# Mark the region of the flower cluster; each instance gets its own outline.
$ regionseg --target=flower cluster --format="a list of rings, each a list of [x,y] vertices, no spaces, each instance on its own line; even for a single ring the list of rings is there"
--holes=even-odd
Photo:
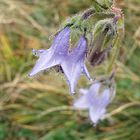
[[[100,119],[104,116],[106,112],[106,108],[112,100],[115,95],[115,83],[113,79],[114,77],[114,71],[112,75],[101,79],[97,81],[92,81],[90,76],[87,68],[85,62],[86,58],[91,65],[95,67],[95,66],[103,63],[110,55],[115,43],[118,41],[117,28],[117,24],[118,20],[120,20],[122,16],[122,12],[116,11],[114,7],[110,14],[112,17],[112,11],[114,17],[102,19],[98,21],[94,26],[92,24],[89,28],[88,19],[91,18],[95,11],[91,9],[86,11],[83,15],[72,18],[69,22],[65,24],[64,28],[59,31],[55,36],[53,42],[51,46],[48,50],[32,50],[33,54],[38,57],[39,57],[33,69],[29,74],[29,76],[33,76],[40,72],[48,69],[55,66],[59,66],[63,72],[66,78],[71,94],[75,93],[76,86],[81,74],[84,74],[88,79],[93,82],[89,89],[81,89],[80,92],[81,93],[79,98],[75,100],[74,104],[74,108],[79,109],[85,109],[89,110],[89,116],[92,122],[96,125]],[[78,40],[75,48],[70,51],[71,37],[73,31],[79,30],[78,35],[80,31],[80,36]],[[112,64],[114,59],[115,53],[111,58],[110,56],[111,63],[109,67],[108,73],[110,74],[112,70],[110,72],[110,66],[112,69]],[[115,52],[116,54],[116,49]]]

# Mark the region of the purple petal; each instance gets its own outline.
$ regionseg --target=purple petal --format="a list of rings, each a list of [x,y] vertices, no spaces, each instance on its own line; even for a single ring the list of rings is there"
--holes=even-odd
[[[88,93],[88,89],[82,89],[82,87],[79,91],[81,94],[86,95]]]
[[[39,72],[49,68],[56,65],[60,64],[63,59],[67,54],[68,49],[69,45],[70,31],[70,30],[68,27],[66,28],[57,34],[52,45],[50,49],[41,51],[36,51],[38,54],[39,58],[36,63],[33,69],[29,75],[30,76],[32,76],[38,73]],[[32,51],[35,52],[35,50]]]
[[[88,109],[89,108],[89,104],[87,100],[83,95],[82,97],[81,97],[77,100],[75,101],[74,106],[75,108],[80,109]]]
[[[82,72],[88,79],[92,81],[91,77],[90,76],[86,66],[84,64]]]
[[[80,59],[80,60],[83,59],[84,60],[87,50],[87,41],[85,37],[83,36],[82,35],[78,43],[76,48],[74,48],[72,52],[71,51],[70,56],[74,59],[72,60],[76,60],[76,61]]]
[[[75,63],[69,63],[69,60],[68,59],[61,64],[61,65],[65,75],[67,79],[68,83],[69,84],[71,93],[75,93],[75,87],[82,71],[81,66],[81,62]]]
[[[91,104],[91,106],[95,106],[101,108],[106,108],[106,107],[110,102],[110,89],[109,88],[105,89],[102,93],[99,93],[99,89],[101,85],[100,83],[97,83],[93,84],[89,90],[89,92],[87,96],[88,96],[88,99]]]
[[[92,122],[96,125],[98,123],[99,119],[101,119],[104,115],[106,111],[104,108],[102,108],[90,107],[89,112],[89,116]]]
[[[102,93],[99,93],[99,89],[101,84],[100,83],[96,83],[94,84],[93,84],[89,91],[87,95],[88,101],[90,103],[90,107],[89,114],[92,121],[96,124],[98,121],[98,120],[102,118],[106,111],[106,108],[107,106],[110,102],[110,90],[109,88],[105,89]]]
[[[75,87],[80,76],[82,72],[90,79],[90,77],[84,63],[84,61],[86,53],[87,46],[87,42],[85,38],[85,37],[82,36],[80,39],[78,44],[76,48],[66,57],[65,58],[61,64],[63,70],[69,84],[71,93],[75,93]]]
[[[71,28],[67,27],[65,28],[61,31],[58,33],[57,34],[54,39],[52,46],[51,45],[52,50],[56,51],[54,52],[58,54],[60,53],[61,54],[65,54],[66,53],[67,54],[69,46],[70,34],[70,29]]]
[[[93,84],[92,85],[89,90],[89,92],[93,93],[94,94],[98,94],[99,89],[101,85],[101,84],[102,83],[98,82]]]
[[[46,50],[41,54],[34,67],[30,73],[29,76],[33,76],[39,72],[51,67],[60,63],[60,60],[58,59],[52,58],[52,54],[53,55],[50,49],[48,50]]]
[[[87,79],[91,79],[89,74],[87,70],[83,72],[84,66],[83,67],[84,63],[83,65],[84,62],[79,62],[81,61],[77,62],[69,63],[69,59],[66,60],[68,61],[64,61],[61,65],[65,75],[68,81],[70,88],[71,93],[75,93],[75,87],[77,84],[78,80],[80,77],[81,73],[83,73],[89,78]]]

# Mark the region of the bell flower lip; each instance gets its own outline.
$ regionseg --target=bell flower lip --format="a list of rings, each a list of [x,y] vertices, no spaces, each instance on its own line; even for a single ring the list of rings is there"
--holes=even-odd
[[[93,83],[89,89],[81,89],[80,92],[81,93],[83,94],[74,102],[74,107],[77,109],[88,109],[89,111],[89,116],[92,122],[96,125],[100,119],[104,116],[106,112],[106,108],[109,104],[111,101],[111,88],[108,87],[104,89],[101,93],[99,92],[102,84],[101,82],[95,82],[97,83]],[[114,91],[115,93],[115,90]]]
[[[30,73],[29,72],[29,76],[33,76],[39,72],[47,69],[56,65],[59,65],[61,62],[63,58],[64,58],[68,51],[69,45],[70,33],[70,29],[67,27],[66,27],[55,36],[53,43],[49,49],[47,50],[40,50],[36,51],[38,50],[33,50],[33,53],[36,53],[39,58],[36,63],[34,67]]]
[[[87,47],[87,41],[85,37],[83,36],[81,36],[81,37],[76,47],[76,48],[73,49],[72,52],[67,55],[63,61],[62,60],[61,66],[65,75],[70,88],[71,93],[75,93],[75,86],[76,86],[82,72],[88,79],[91,79],[87,69],[84,63]]]

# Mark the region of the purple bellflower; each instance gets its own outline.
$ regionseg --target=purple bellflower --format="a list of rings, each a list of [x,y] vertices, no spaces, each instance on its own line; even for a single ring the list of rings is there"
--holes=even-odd
[[[33,54],[34,54],[39,57],[33,69],[29,75],[29,76],[33,76],[39,72],[47,69],[57,65],[60,65],[65,75],[69,85],[71,93],[72,93],[76,92],[74,90],[81,73],[85,74],[90,80],[90,77],[87,69],[84,63],[86,53],[87,49],[87,41],[85,37],[83,36],[81,36],[81,37],[76,48],[73,49],[72,52],[69,53],[68,51],[70,42],[69,43],[70,37],[70,29],[67,27],[65,28],[57,34],[51,47],[47,50],[33,50]]]
[[[100,120],[98,119],[102,119],[106,112],[106,108],[111,101],[111,99],[115,94],[115,89],[112,94],[113,94],[111,98],[111,89],[108,87],[102,90],[101,89],[102,85],[101,82],[98,82],[93,84],[92,85],[89,89],[81,89],[80,92],[81,93],[83,94],[79,99],[75,101],[74,106],[77,109],[89,109],[89,116],[91,120],[94,123],[95,127],[98,122]]]

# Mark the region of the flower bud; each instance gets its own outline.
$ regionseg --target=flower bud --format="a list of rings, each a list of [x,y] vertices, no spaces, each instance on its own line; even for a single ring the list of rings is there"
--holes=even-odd
[[[90,64],[94,66],[99,64],[103,62],[106,58],[106,56],[107,56],[109,52],[112,47],[112,42],[116,34],[116,26],[113,24],[112,19],[106,19],[104,20],[100,20],[95,26],[93,32],[93,38],[94,38],[89,47],[88,58],[88,62],[89,60]]]

